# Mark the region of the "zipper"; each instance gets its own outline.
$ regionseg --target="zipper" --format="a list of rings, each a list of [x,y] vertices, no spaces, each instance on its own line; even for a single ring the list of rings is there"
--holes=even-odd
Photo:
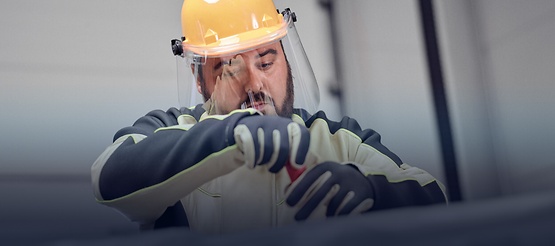
[[[278,208],[277,204],[279,199],[278,196],[276,181],[277,180],[276,175],[278,174],[272,173],[270,174],[272,175],[271,182],[273,196],[272,199],[272,225],[273,227],[277,227],[278,223]]]

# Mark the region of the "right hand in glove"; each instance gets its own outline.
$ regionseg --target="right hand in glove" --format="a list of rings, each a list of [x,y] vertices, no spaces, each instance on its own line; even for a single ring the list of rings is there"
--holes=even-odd
[[[273,173],[279,172],[285,165],[289,161],[294,168],[301,168],[303,164],[311,162],[315,159],[309,152],[310,138],[310,133],[306,127],[298,124],[287,118],[276,116],[269,116],[255,115],[240,119],[234,129],[234,137],[239,149],[243,152],[245,164],[249,167],[253,168],[258,165],[269,165],[269,171]]]
[[[357,167],[351,164],[341,164],[334,162],[324,162],[307,171],[307,173],[300,177],[300,180],[293,185],[287,195],[286,203],[290,206],[296,206],[300,208],[295,217],[296,220],[306,220],[313,212],[325,209],[326,217],[341,215],[361,213],[370,209],[374,203],[374,193],[372,184],[367,179],[358,169]]]

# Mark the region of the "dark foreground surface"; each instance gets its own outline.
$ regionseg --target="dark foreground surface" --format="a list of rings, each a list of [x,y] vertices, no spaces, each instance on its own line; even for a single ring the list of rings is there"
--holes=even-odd
[[[499,198],[469,203],[455,203],[448,206],[434,206],[397,209],[350,217],[343,217],[322,221],[299,224],[285,227],[216,236],[198,234],[181,229],[170,229],[140,233],[136,232],[123,232],[98,238],[88,238],[32,240],[35,231],[28,231],[20,240],[12,237],[9,241],[0,242],[3,245],[33,244],[50,245],[101,245],[105,246],[136,245],[300,245],[552,245],[555,240],[555,192],[544,192],[539,193]]]

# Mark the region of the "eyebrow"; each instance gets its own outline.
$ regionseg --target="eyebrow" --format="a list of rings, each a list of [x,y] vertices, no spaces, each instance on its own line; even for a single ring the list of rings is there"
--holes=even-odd
[[[257,55],[256,58],[260,58],[265,56],[269,54],[277,55],[277,50],[272,48],[271,48]],[[223,62],[221,61],[214,65],[213,69],[216,70],[220,68],[223,64]]]
[[[273,49],[269,49],[257,55],[257,59],[258,58],[262,57],[268,54],[272,54],[275,55],[277,54],[277,50],[272,48]]]

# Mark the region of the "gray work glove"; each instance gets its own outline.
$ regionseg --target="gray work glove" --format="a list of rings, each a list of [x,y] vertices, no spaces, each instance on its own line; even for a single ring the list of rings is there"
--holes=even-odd
[[[300,168],[303,164],[315,160],[309,152],[310,138],[310,133],[306,127],[298,124],[287,118],[276,116],[269,116],[255,115],[240,119],[234,129],[234,137],[239,149],[244,154],[244,158],[245,163],[248,167],[253,168],[258,165],[269,165],[269,171],[273,173],[279,172],[285,165],[289,161],[293,167]]]
[[[295,220],[305,220],[316,210],[326,209],[325,214],[327,217],[341,215],[360,213],[367,211],[374,205],[374,193],[373,188],[369,180],[360,172],[356,166],[349,164],[341,164],[334,162],[324,162],[307,171],[291,186],[286,199],[286,203],[290,206],[295,206],[300,208],[295,216]]]

